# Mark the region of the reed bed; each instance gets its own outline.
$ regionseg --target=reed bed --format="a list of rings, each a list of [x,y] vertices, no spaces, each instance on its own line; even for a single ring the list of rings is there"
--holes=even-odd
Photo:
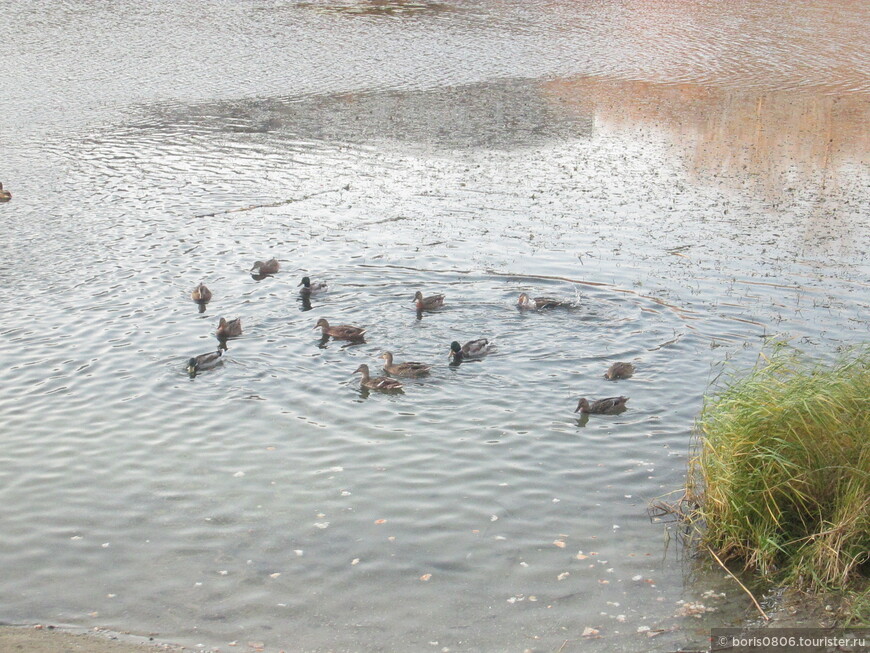
[[[725,389],[708,399],[700,417],[698,449],[691,460],[686,504],[694,508],[689,515],[703,544],[723,560],[784,579],[808,590],[866,588],[870,561],[870,347],[853,352],[833,365],[825,366],[805,361],[793,351],[781,349],[761,362],[747,377],[727,383]]]

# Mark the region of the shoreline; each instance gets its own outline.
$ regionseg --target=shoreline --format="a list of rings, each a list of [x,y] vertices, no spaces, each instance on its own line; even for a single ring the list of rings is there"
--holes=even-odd
[[[139,636],[114,632],[102,629],[92,630],[69,628],[43,624],[24,625],[0,624],[0,651],[11,653],[17,651],[29,653],[153,653],[160,651],[179,653],[190,649],[178,645],[165,643]]]

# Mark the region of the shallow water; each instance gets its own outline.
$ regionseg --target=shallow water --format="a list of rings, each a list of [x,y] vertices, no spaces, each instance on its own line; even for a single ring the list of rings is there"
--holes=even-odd
[[[783,339],[823,359],[868,338],[868,52],[866,3],[482,3],[375,3],[205,2],[189,5],[10,4],[0,30],[0,57],[8,64],[0,97],[0,178],[15,197],[0,207],[5,242],[0,259],[0,351],[3,527],[0,620],[98,626],[210,647],[262,642],[270,650],[597,650],[664,650],[704,644],[707,628],[743,618],[747,602],[722,573],[685,559],[667,526],[647,517],[647,502],[680,487],[702,395],[723,375],[751,364],[770,339]],[[362,394],[353,370],[385,351],[434,365],[431,377],[407,381],[403,395]],[[222,366],[189,379],[186,358],[215,349],[214,329],[220,316],[243,318],[244,335],[229,342]],[[317,346],[319,317],[367,327],[366,344]],[[448,367],[449,342],[491,337],[498,346],[484,361]],[[577,419],[577,397],[631,396],[622,415]],[[514,305],[520,292],[569,298],[574,309],[521,313]],[[416,290],[448,295],[444,309],[416,317],[411,299]],[[296,292],[303,273],[331,284],[305,311]],[[280,274],[257,281],[247,272],[254,260],[272,256],[283,263]],[[635,362],[635,377],[611,384],[601,375],[616,359]],[[201,280],[216,294],[202,314],[188,295]],[[686,601],[716,610],[686,617]],[[601,639],[582,639],[586,626],[600,630]],[[668,631],[650,640],[643,628]]]

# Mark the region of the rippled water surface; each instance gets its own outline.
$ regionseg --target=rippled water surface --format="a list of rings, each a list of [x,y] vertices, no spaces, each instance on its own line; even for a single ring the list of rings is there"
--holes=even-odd
[[[770,339],[786,340],[822,359],[868,339],[868,210],[868,7],[864,2],[362,2],[30,3],[11,1],[0,24],[0,179],[15,197],[0,207],[4,243],[0,256],[0,502],[2,514],[0,621],[110,628],[208,648],[262,643],[267,650],[639,651],[703,645],[706,629],[748,616],[745,598],[723,574],[683,556],[669,527],[646,514],[649,501],[680,488],[702,395],[723,375],[751,364]],[[433,365],[431,376],[405,382],[404,394],[363,393],[353,372],[362,362],[377,370],[384,350]],[[215,349],[218,317],[241,317],[245,333],[228,342],[221,366],[189,379],[186,359]],[[314,325],[319,318],[367,327],[364,344],[321,343]],[[448,367],[449,342],[482,337],[497,343],[486,360]],[[577,398],[629,395],[622,415],[578,418]],[[522,312],[514,305],[520,292],[564,298],[573,308]],[[445,308],[418,317],[411,301],[415,291],[446,294]],[[303,274],[330,284],[306,306],[296,292]],[[602,373],[617,359],[637,365],[632,379],[608,383]],[[257,280],[248,273],[254,260],[278,257],[281,273]],[[204,313],[188,297],[201,280],[215,292]]]

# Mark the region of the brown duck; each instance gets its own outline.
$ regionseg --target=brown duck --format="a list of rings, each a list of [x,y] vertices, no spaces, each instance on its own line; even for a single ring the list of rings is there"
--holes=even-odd
[[[272,258],[266,261],[256,261],[251,269],[252,273],[255,269],[259,275],[266,275],[275,274],[279,271],[280,265],[277,259]]]
[[[383,369],[394,376],[405,377],[418,377],[430,374],[430,366],[417,362],[413,362],[393,363],[393,354],[390,352],[384,352],[381,356],[385,361]]]
[[[216,332],[216,336],[219,338],[239,337],[242,333],[241,321],[239,317],[228,322],[225,318],[221,317]]]
[[[443,307],[445,296],[440,294],[424,297],[420,291],[417,291],[414,298],[415,304],[418,311],[429,310],[433,310]]]
[[[362,373],[361,386],[366,388],[383,391],[401,391],[402,385],[398,380],[383,376],[370,377],[369,367],[365,364],[361,364],[353,374]]]
[[[364,336],[366,330],[355,326],[347,325],[330,326],[326,319],[320,318],[314,328],[321,328],[324,338],[331,337],[336,340],[361,340]]]
[[[617,414],[626,410],[626,404],[629,398],[621,396],[601,399],[590,402],[585,398],[580,399],[577,407],[574,412],[578,412],[586,414]]]
[[[13,195],[8,190],[4,190],[1,182],[0,184],[0,202],[10,201]]]
[[[531,298],[525,293],[521,293],[517,302],[517,306],[522,309],[542,309],[553,308],[563,306],[569,306],[568,302],[559,299],[547,297],[541,297]]]
[[[200,283],[191,293],[191,299],[195,302],[202,303],[206,303],[210,301],[212,297],[212,292],[206,287],[204,283]]]
[[[633,364],[624,362],[616,362],[610,366],[608,370],[605,372],[604,377],[609,380],[625,379],[629,378],[633,375],[635,368]]]

